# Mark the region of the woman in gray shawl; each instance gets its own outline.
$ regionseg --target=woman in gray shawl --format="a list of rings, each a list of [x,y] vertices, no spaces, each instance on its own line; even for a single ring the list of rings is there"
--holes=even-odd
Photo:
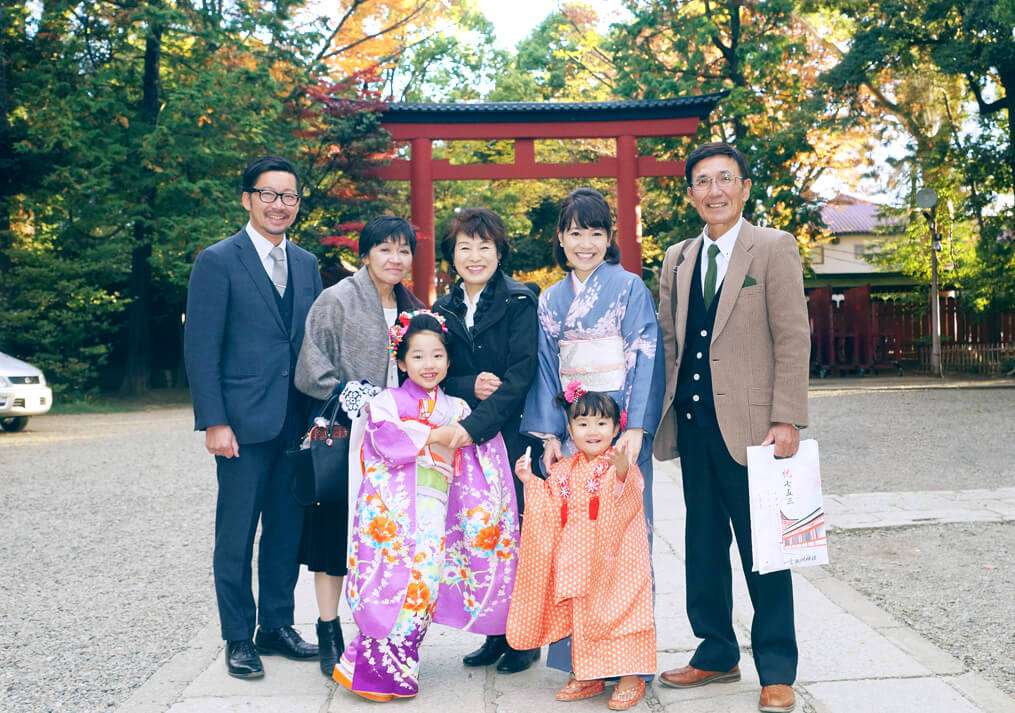
[[[416,235],[409,223],[399,217],[386,216],[370,220],[361,232],[358,247],[363,266],[352,276],[323,291],[314,303],[307,317],[305,335],[296,369],[295,384],[299,391],[323,403],[344,382],[364,380],[380,388],[398,385],[398,370],[388,352],[388,330],[401,311],[411,311],[425,306],[400,283],[409,274],[416,245]],[[300,550],[300,561],[314,572],[315,590],[320,616],[317,623],[321,671],[330,678],[345,645],[337,615],[344,577],[347,573],[347,534],[348,502],[318,504],[307,509]]]

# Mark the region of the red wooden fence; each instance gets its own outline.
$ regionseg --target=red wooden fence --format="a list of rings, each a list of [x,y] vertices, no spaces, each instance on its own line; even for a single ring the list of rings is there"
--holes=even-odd
[[[815,288],[809,294],[808,306],[812,335],[812,369],[821,376],[834,372],[841,374],[890,369],[926,368],[926,359],[920,352],[930,341],[930,310],[921,314],[908,305],[872,298],[869,285],[848,289],[834,295],[829,287]],[[1005,361],[1009,349],[1015,349],[1015,312],[979,314],[964,310],[953,297],[941,297],[941,343],[946,347],[957,345],[943,358],[946,369],[995,373]]]

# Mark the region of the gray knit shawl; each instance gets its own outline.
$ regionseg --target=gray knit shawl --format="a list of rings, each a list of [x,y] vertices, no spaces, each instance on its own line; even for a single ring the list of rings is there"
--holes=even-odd
[[[387,326],[378,294],[365,266],[354,274],[322,292],[311,307],[306,320],[305,334],[295,373],[295,387],[303,393],[319,400],[327,399],[340,382],[363,379],[375,385],[385,387],[389,360]]]

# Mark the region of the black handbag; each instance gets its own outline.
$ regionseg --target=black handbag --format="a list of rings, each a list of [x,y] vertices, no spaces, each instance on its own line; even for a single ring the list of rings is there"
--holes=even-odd
[[[311,424],[301,443],[285,452],[292,465],[291,491],[295,501],[304,507],[321,503],[341,502],[348,498],[348,459],[351,422],[340,404],[340,397],[337,392],[327,400],[316,418],[312,419]]]

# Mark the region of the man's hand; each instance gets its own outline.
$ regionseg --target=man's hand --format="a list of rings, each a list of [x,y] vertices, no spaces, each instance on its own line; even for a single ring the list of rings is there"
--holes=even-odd
[[[544,444],[543,463],[545,472],[549,473],[550,466],[556,462],[562,459],[561,443],[558,438],[552,437],[544,440]]]
[[[207,451],[214,456],[222,456],[226,458],[239,457],[239,447],[238,442],[230,426],[228,425],[217,425],[206,428],[206,432],[205,443]]]
[[[477,399],[484,400],[493,394],[500,386],[502,382],[495,374],[488,372],[482,372],[477,375],[474,387],[474,391]]]
[[[794,456],[799,449],[800,437],[799,431],[794,425],[786,423],[774,423],[769,430],[767,435],[762,445],[776,444],[774,454],[776,458],[785,458]]]

